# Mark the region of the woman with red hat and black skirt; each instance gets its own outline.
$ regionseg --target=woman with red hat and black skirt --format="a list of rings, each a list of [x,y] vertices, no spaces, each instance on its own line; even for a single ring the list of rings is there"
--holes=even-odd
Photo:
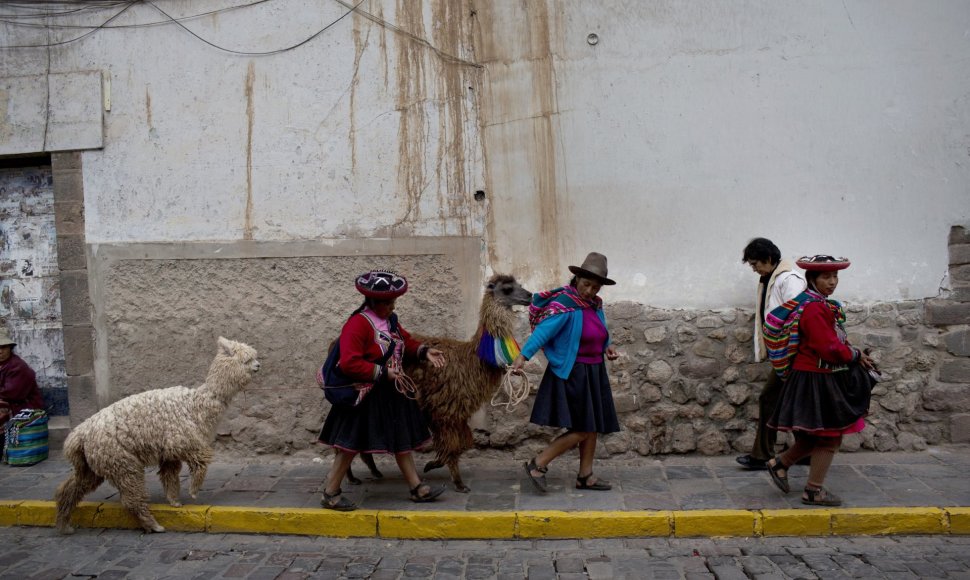
[[[354,405],[334,405],[328,414],[318,439],[335,448],[334,464],[328,476],[321,504],[324,508],[342,511],[354,510],[358,506],[341,495],[340,485],[357,453],[393,453],[398,465],[408,484],[411,500],[417,502],[432,501],[445,490],[444,486],[433,487],[421,480],[414,463],[413,450],[421,447],[432,438],[425,419],[412,393],[401,387],[403,356],[418,357],[437,367],[445,366],[444,352],[418,343],[398,324],[394,312],[396,299],[407,291],[409,285],[404,277],[383,269],[363,274],[356,279],[355,287],[365,297],[362,305],[354,311],[342,328],[339,340],[339,369],[347,378],[374,385],[364,390]]]
[[[823,487],[825,477],[845,434],[855,433],[864,429],[873,381],[868,371],[875,368],[872,359],[865,353],[849,344],[843,326],[845,315],[840,302],[830,299],[838,284],[838,271],[847,268],[850,263],[847,259],[817,255],[797,260],[797,265],[805,270],[808,287],[796,300],[804,304],[796,323],[798,339],[797,350],[777,406],[768,424],[770,428],[794,433],[795,443],[788,450],[768,462],[768,470],[774,484],[785,493],[790,491],[787,475],[788,468],[807,456],[811,458],[808,478],[801,502],[808,505],[841,506],[841,499]]]

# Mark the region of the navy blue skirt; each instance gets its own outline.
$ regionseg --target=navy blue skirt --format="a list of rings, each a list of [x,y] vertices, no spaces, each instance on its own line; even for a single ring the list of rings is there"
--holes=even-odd
[[[400,453],[422,448],[430,441],[431,435],[424,415],[416,401],[408,398],[397,391],[392,384],[383,381],[378,383],[357,407],[333,406],[326,418],[319,436],[321,442],[345,451],[375,453]]]
[[[868,414],[871,393],[874,383],[865,369],[859,363],[853,363],[847,370],[833,373],[824,373],[793,370],[783,386],[776,408],[767,422],[769,428],[782,431],[801,431],[809,433],[844,430],[851,427],[861,418]]]
[[[581,432],[611,433],[620,431],[609,380],[604,363],[590,364],[576,362],[567,380],[560,379],[548,366],[538,389],[530,420],[533,424],[555,427],[559,427]]]

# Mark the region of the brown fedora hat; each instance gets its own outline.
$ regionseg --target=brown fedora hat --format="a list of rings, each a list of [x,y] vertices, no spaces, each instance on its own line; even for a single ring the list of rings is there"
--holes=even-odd
[[[581,266],[568,266],[570,272],[577,276],[599,281],[602,285],[616,285],[615,281],[607,277],[608,272],[606,255],[595,252],[591,252],[586,257]]]

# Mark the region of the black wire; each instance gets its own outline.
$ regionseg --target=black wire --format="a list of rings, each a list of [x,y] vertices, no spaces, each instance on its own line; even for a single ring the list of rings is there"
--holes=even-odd
[[[176,19],[172,17],[160,8],[151,0],[143,0],[148,4],[152,6],[171,21],[202,42],[219,50],[242,56],[263,56],[277,54],[289,51],[299,47],[309,42],[330,28],[338,23],[353,12],[356,8],[362,4],[365,0],[360,0],[357,4],[328,25],[304,40],[294,45],[285,48],[262,52],[253,52],[237,51],[217,45],[203,38],[188,28]]]
[[[121,15],[140,0],[133,0],[125,3],[124,7],[101,24],[88,32],[77,37],[66,41],[36,45],[18,45],[0,46],[0,49],[43,48],[48,48],[73,43],[93,34]]]
[[[255,1],[247,3],[182,17],[138,24],[121,24],[113,26],[101,26],[105,29],[123,29],[148,27],[169,24],[173,20],[184,21],[212,15],[237,9],[250,7],[270,1],[271,0],[255,0]],[[91,29],[96,27],[89,25],[66,25],[33,23],[19,22],[6,19],[0,14],[0,23],[6,23],[15,26],[39,28],[80,29]]]

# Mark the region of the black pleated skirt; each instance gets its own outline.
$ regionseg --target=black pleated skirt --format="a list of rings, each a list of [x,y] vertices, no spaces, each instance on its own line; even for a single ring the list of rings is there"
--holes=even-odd
[[[382,381],[373,388],[357,407],[333,406],[326,418],[319,436],[321,442],[346,451],[374,453],[400,453],[419,449],[429,443],[431,437],[425,417],[415,401],[406,397],[397,391],[392,384]]]
[[[567,380],[560,379],[548,366],[545,372],[538,389],[530,420],[533,424],[555,427],[559,427],[582,432],[611,433],[620,431],[609,380],[604,363],[588,364],[576,362]]]
[[[832,373],[823,373],[803,371],[792,371],[782,388],[779,401],[767,424],[770,428],[783,431],[798,431],[809,432],[838,431],[850,428],[861,418],[868,414],[871,392],[874,383],[866,370],[860,364],[851,364],[848,370]]]

